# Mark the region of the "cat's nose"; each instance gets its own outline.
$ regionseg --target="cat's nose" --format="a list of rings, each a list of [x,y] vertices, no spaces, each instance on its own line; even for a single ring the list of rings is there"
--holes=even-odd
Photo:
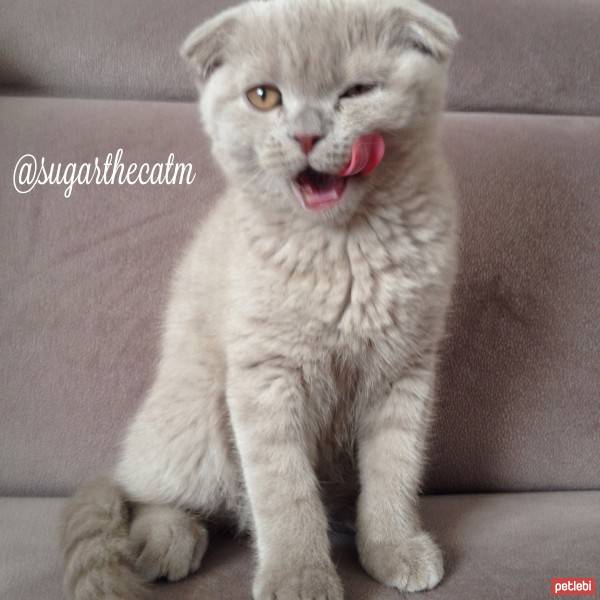
[[[314,147],[321,139],[321,137],[317,135],[295,134],[294,138],[300,145],[304,153],[307,155],[312,151]]]

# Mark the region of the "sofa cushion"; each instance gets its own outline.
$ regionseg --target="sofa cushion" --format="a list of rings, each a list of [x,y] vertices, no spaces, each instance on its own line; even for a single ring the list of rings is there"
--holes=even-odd
[[[426,594],[427,600],[463,600],[473,598],[526,600],[550,598],[550,578],[555,577],[589,577],[598,575],[600,526],[600,492],[560,492],[551,493],[434,496],[423,498],[423,521],[443,547],[446,564],[446,576],[439,588]],[[5,498],[0,501],[0,597],[12,600],[61,600],[61,561],[56,541],[58,516],[64,500],[48,498]],[[199,573],[190,579],[177,584],[166,584],[156,588],[155,599],[174,600],[248,600],[253,569],[253,558],[247,541],[218,537],[212,541]],[[358,564],[352,537],[337,535],[334,539],[335,559],[343,579],[347,598],[354,600],[398,600],[398,593],[377,584],[364,573]]]
[[[596,157],[600,155],[600,119],[464,113],[448,115],[444,140],[457,177],[462,215],[461,264],[442,361],[439,418],[433,432],[433,451],[429,475],[429,489],[444,492],[600,488],[600,372],[597,352],[600,344],[600,177]]]
[[[208,17],[240,0],[171,0],[123,0],[116,2],[81,0],[75,4],[62,0],[4,2],[0,31],[0,84],[24,93],[84,97],[191,100],[196,94],[177,49],[190,30]],[[507,111],[600,114],[600,95],[594,82],[600,81],[600,62],[592,49],[597,48],[597,33],[600,29],[600,3],[589,0],[430,0],[433,4],[453,17],[463,37],[452,66],[449,105],[454,110]]]
[[[75,484],[105,470],[114,461],[122,431],[149,386],[158,351],[160,324],[172,268],[196,226],[222,186],[191,104],[47,99],[1,98],[0,103],[0,172],[11,174],[18,158],[29,151],[52,162],[88,161],[123,147],[125,162],[164,161],[172,150],[177,160],[194,163],[197,175],[192,186],[75,186],[70,198],[64,198],[62,186],[43,186],[24,196],[13,190],[11,176],[0,181],[0,395],[0,493],[15,495],[62,495],[72,491]],[[444,128],[445,143],[457,175],[463,218],[461,267],[441,369],[439,419],[434,431],[427,489],[444,492],[600,487],[599,375],[597,353],[600,342],[600,295],[598,290],[600,222],[596,157],[600,155],[600,119],[448,114]]]

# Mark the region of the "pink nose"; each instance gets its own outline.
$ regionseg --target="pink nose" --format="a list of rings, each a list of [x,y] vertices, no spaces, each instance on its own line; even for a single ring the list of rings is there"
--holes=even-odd
[[[321,138],[315,135],[295,135],[294,137],[299,144],[302,148],[303,152],[308,155]]]

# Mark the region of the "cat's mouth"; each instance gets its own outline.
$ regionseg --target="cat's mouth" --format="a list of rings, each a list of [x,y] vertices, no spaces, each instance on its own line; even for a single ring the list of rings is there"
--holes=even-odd
[[[293,183],[293,189],[304,208],[311,210],[318,210],[333,206],[341,200],[345,191],[348,177],[320,172],[308,167],[297,176]]]
[[[300,173],[292,183],[292,188],[304,208],[308,210],[319,210],[334,206],[342,200],[349,178],[369,175],[382,161],[385,151],[385,143],[380,133],[372,133],[361,136],[353,143],[350,160],[340,173],[336,174],[323,173],[309,167]]]

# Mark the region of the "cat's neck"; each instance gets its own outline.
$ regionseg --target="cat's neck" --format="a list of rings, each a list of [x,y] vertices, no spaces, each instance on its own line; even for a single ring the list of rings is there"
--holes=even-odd
[[[420,229],[426,228],[430,236],[438,229],[443,229],[451,218],[452,206],[442,206],[446,194],[438,192],[445,187],[445,163],[442,158],[436,128],[427,131],[419,130],[413,137],[405,136],[388,139],[388,157],[370,177],[368,190],[354,211],[342,212],[339,219],[329,219],[324,215],[304,212],[299,206],[289,206],[277,199],[259,198],[248,189],[230,190],[228,210],[232,217],[231,235],[240,235],[248,252],[256,255],[264,264],[295,273],[321,271],[325,274],[335,273],[340,261],[347,257],[349,246],[362,246],[366,236],[375,236],[377,243],[395,245],[402,239],[421,235]]]

